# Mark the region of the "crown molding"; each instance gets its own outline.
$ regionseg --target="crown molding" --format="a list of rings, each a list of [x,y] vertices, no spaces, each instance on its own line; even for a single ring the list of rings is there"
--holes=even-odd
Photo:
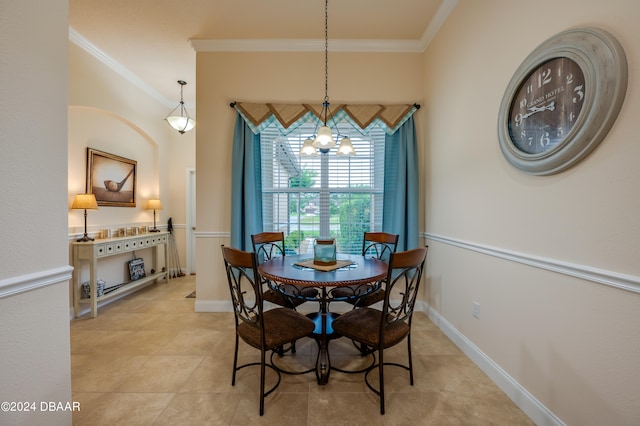
[[[111,57],[97,47],[73,28],[69,26],[69,40],[98,60],[115,72],[120,75],[135,86],[168,108],[172,108],[177,104],[174,100],[169,100],[163,96],[142,79]]]
[[[325,39],[240,39],[218,40],[190,39],[190,44],[196,52],[322,52],[325,48]],[[354,40],[330,39],[328,43],[330,52],[401,52],[418,53],[423,51],[420,40]]]
[[[438,31],[457,4],[459,0],[443,0],[427,28],[419,40],[389,40],[359,39],[355,40],[337,39],[329,39],[329,51],[334,52],[372,52],[395,53],[423,53]],[[196,52],[317,52],[325,50],[325,39],[319,39],[198,39],[192,39],[188,41]]]
[[[459,0],[444,0],[441,4],[426,30],[420,40],[420,44],[422,51],[425,51],[428,46],[457,4]]]

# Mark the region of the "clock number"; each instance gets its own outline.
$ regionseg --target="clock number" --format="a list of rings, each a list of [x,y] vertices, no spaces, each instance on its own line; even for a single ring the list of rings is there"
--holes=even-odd
[[[540,143],[541,147],[544,147],[549,145],[550,143],[549,134],[548,132],[544,132],[540,139]]]
[[[573,75],[574,74],[570,73],[566,76],[566,84],[568,85],[573,83]]]
[[[551,82],[551,69],[547,68],[539,74],[538,75],[538,88],[542,87],[542,86]]]
[[[527,104],[527,100],[528,99],[524,98],[520,101],[519,107],[520,105],[520,108],[525,108]]]
[[[533,93],[533,83],[530,84],[526,86],[526,90],[527,94],[529,94]]]
[[[518,113],[514,118],[514,121],[516,125],[516,127],[519,127],[522,122],[523,117],[522,114]]]
[[[583,86],[584,85],[579,85],[574,88],[574,92],[576,95],[577,96],[573,97],[573,103],[577,103],[582,101],[584,97]]]
[[[574,112],[570,112],[568,116],[568,120],[571,122],[573,122],[575,118],[575,116]]]

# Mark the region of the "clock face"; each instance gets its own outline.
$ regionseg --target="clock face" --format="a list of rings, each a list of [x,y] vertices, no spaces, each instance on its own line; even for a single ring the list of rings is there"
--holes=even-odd
[[[549,60],[536,67],[531,73],[527,75],[515,93],[509,110],[508,123],[509,136],[515,147],[520,151],[527,154],[540,154],[551,150],[563,142],[574,126],[581,112],[586,91],[584,73],[576,62],[566,57],[557,57]]]

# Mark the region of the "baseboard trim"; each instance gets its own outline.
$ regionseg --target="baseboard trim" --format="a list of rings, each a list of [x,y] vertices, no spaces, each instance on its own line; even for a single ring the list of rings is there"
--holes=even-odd
[[[528,254],[513,251],[446,237],[425,233],[424,238],[461,248],[485,254],[499,258],[554,272],[563,274],[635,293],[640,293],[640,277],[591,267],[584,265],[576,264],[554,259],[535,256]]]
[[[66,265],[60,267],[23,275],[0,280],[0,299],[14,295],[34,290],[66,281],[70,280],[72,276],[73,267]]]
[[[420,300],[416,305],[416,310],[424,312],[439,329],[493,381],[537,426],[565,426],[563,422],[496,363],[484,353],[465,336],[436,311]]]
[[[233,306],[231,301],[205,300],[199,300],[196,298],[194,310],[197,312],[233,312]]]

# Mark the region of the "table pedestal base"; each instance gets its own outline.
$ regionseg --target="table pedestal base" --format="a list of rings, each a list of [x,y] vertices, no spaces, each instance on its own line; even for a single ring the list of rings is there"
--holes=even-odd
[[[331,369],[331,366],[328,348],[329,341],[340,336],[334,333],[332,325],[333,321],[340,315],[332,312],[315,312],[307,315],[315,324],[315,328],[312,337],[318,342],[319,351],[316,363],[316,376],[319,385],[327,385]]]

